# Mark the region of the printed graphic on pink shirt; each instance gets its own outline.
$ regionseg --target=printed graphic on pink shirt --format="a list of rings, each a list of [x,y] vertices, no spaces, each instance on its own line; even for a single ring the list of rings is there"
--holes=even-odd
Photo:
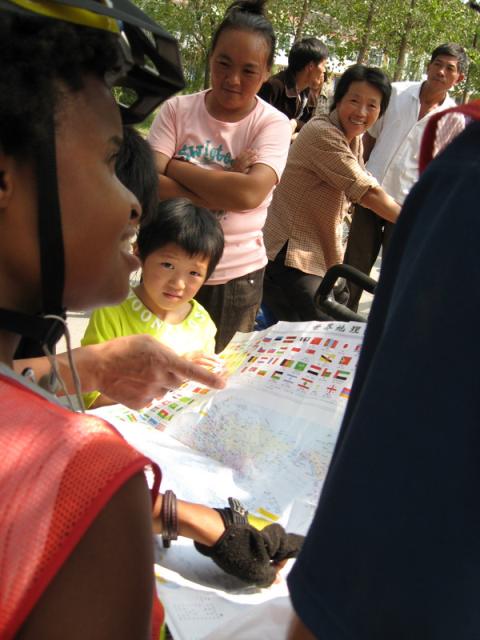
[[[184,144],[179,150],[177,155],[186,159],[190,162],[200,165],[217,165],[219,168],[228,169],[233,165],[233,159],[229,151],[225,151],[223,144],[214,145],[211,141],[207,139],[204,144],[190,145]]]

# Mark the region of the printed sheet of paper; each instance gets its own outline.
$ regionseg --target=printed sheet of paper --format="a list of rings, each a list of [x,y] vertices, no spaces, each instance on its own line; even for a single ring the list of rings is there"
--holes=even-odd
[[[216,392],[191,381],[141,412],[134,412],[118,405],[96,411],[116,426],[133,445],[159,463],[163,475],[162,488],[172,488],[181,498],[215,506],[224,504],[229,495],[239,498],[261,522],[279,521],[292,531],[306,533],[314,512],[333,451],[358,359],[364,328],[363,324],[334,322],[280,323],[264,331],[237,335],[221,356],[230,374],[227,388]],[[167,606],[167,617],[176,640],[199,640],[214,632],[218,638],[229,637],[227,621],[239,615],[239,608],[258,603],[258,599],[273,600],[287,597],[286,582],[267,590],[246,590],[215,567],[211,561],[199,555],[189,541],[173,546],[167,553],[157,550],[161,579],[158,584],[160,596]]]

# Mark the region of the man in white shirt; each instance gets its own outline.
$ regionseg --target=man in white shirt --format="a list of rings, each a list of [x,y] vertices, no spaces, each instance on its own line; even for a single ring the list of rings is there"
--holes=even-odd
[[[463,80],[467,59],[464,49],[459,44],[449,43],[438,46],[433,52],[427,70],[427,79],[422,82],[398,82],[392,84],[392,95],[386,112],[364,136],[364,154],[368,170],[378,181],[381,187],[401,205],[418,177],[418,158],[422,136],[428,120],[433,113],[456,105],[447,90]],[[369,273],[382,246],[385,255],[394,224],[385,221],[373,212],[358,205],[354,213],[344,261],[364,272]],[[362,290],[349,283],[350,294],[349,307],[356,312]]]

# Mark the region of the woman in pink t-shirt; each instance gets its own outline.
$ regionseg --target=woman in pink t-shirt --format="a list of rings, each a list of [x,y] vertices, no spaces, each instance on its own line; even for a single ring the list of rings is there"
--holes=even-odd
[[[262,231],[273,190],[280,178],[286,162],[291,132],[288,118],[255,95],[268,75],[274,57],[275,37],[272,26],[262,13],[265,0],[239,0],[231,5],[213,38],[210,61],[212,88],[206,91],[174,98],[167,102],[158,113],[149,135],[149,140],[155,152],[161,199],[182,196],[217,212],[221,219],[225,237],[225,251],[217,269],[196,297],[212,316],[217,327],[216,352],[222,351],[236,331],[251,331],[261,298],[264,268],[267,262]],[[246,150],[250,150],[243,171],[238,170],[234,160]]]

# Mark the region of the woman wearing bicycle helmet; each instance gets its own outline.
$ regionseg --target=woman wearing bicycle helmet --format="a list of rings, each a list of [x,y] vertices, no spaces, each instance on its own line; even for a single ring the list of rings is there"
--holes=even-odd
[[[113,428],[97,417],[73,413],[57,405],[51,396],[12,371],[13,356],[22,335],[37,341],[49,351],[61,332],[65,308],[78,309],[119,301],[128,289],[128,274],[138,265],[127,247],[141,210],[136,197],[122,185],[115,174],[115,160],[122,138],[122,121],[105,79],[117,76],[122,84],[139,90],[138,99],[124,117],[131,122],[137,120],[183,84],[175,42],[126,0],[121,1],[121,9],[88,0],[55,1],[0,0],[0,56],[3,62],[0,83],[0,443],[2,458],[0,465],[0,635],[1,639],[139,639],[157,637],[163,614],[154,594],[151,510],[155,500],[155,528],[172,538],[177,520],[179,533],[195,538],[218,563],[216,542],[229,522],[217,511],[198,505],[179,503],[176,518],[165,520],[166,508],[162,496],[157,497],[160,475],[155,465],[124,442]],[[155,480],[150,493],[143,473],[145,465],[153,467]],[[159,73],[142,67],[143,54],[147,54]],[[173,516],[174,501],[170,494],[168,515]],[[144,38],[145,29],[151,30],[153,39]]]
[[[65,307],[77,310],[123,297],[130,272],[136,265],[127,248],[141,209],[135,197],[120,183],[115,173],[115,160],[122,137],[121,115],[104,80],[106,73],[119,71],[120,56],[117,20],[89,10],[63,6],[55,2],[20,2],[0,4],[0,45],[3,64],[0,106],[0,439],[2,443],[0,553],[2,564],[0,583],[0,637],[5,638],[148,638],[151,632],[153,594],[150,498],[142,471],[148,461],[124,444],[106,423],[61,409],[37,389],[30,388],[9,368],[21,334],[51,346]],[[158,630],[162,615],[157,610],[154,627]]]

